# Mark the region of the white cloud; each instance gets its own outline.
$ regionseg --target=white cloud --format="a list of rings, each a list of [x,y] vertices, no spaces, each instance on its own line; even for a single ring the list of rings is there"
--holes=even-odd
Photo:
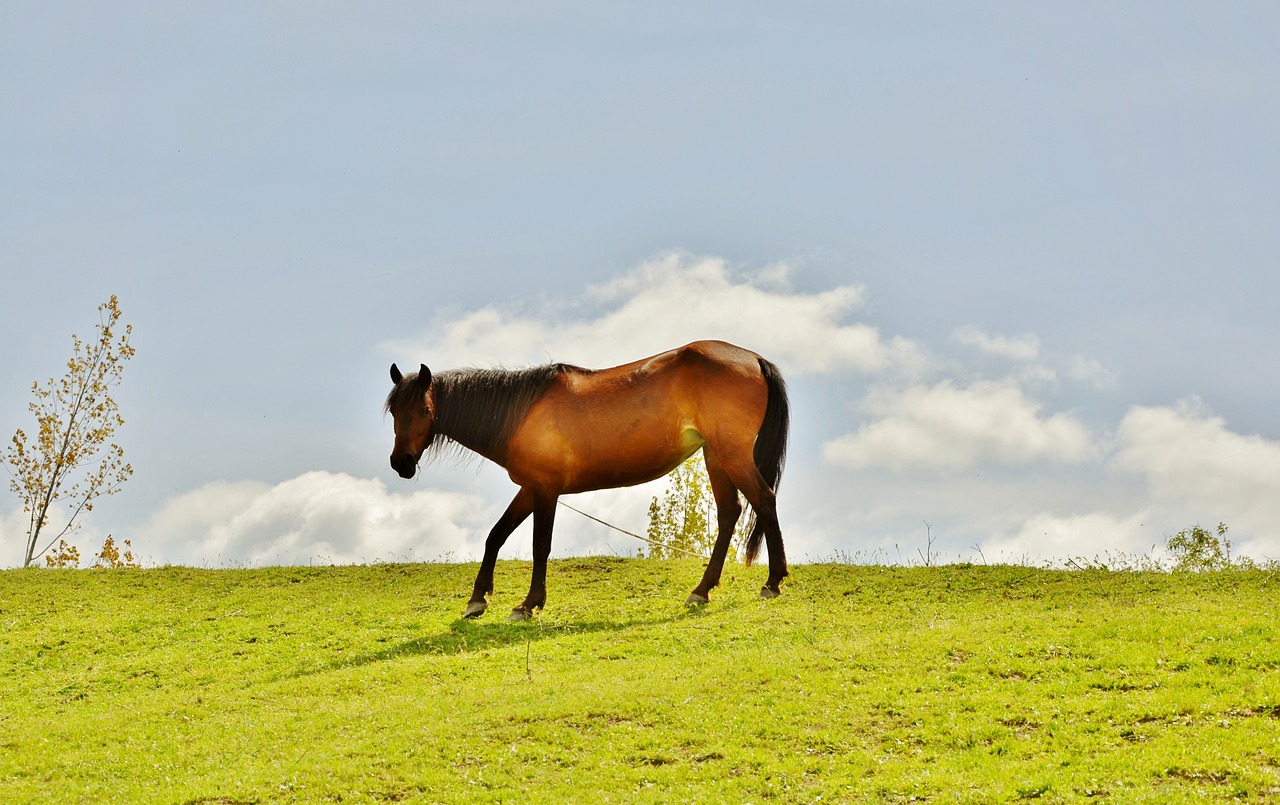
[[[1117,427],[1118,450],[1112,463],[1115,468],[1143,476],[1155,498],[1210,526],[1224,520],[1234,531],[1247,533],[1239,548],[1252,556],[1280,556],[1280,448],[1280,442],[1257,435],[1244,435],[1230,431],[1222,418],[1211,416],[1194,399],[1173,407],[1133,407]]]
[[[588,515],[640,536],[645,536],[648,520],[648,508],[651,498],[662,495],[667,486],[666,478],[641,485],[598,491],[563,497],[562,502]],[[557,511],[553,544],[553,555],[588,555],[597,554],[629,556],[648,548],[644,542],[562,507]],[[526,543],[522,550],[529,551]]]
[[[74,528],[60,538],[57,536],[66,524],[70,511],[59,505],[50,511],[49,518],[35,549],[47,551],[34,559],[33,565],[44,566],[44,558],[50,545],[62,539],[80,551],[82,568],[89,566],[99,551],[106,536],[94,524],[91,515],[84,513],[76,520]],[[26,554],[29,514],[22,509],[21,505],[17,505],[7,514],[0,515],[0,567],[20,567]]]
[[[1040,353],[1039,337],[1029,333],[1011,337],[1005,336],[991,336],[975,326],[970,325],[958,328],[952,334],[953,339],[962,344],[976,348],[982,352],[1007,358],[1018,361],[1030,361],[1036,359]]]
[[[949,379],[931,387],[912,386],[902,390],[872,391],[864,407],[879,419],[824,445],[824,458],[830,462],[855,468],[885,468],[898,471],[913,468],[958,469],[986,462],[1017,466],[1038,460],[1071,463],[1085,461],[1098,453],[1085,426],[1068,414],[1040,415],[1040,404],[1030,399],[1011,381],[977,381],[965,388],[956,388]]]
[[[724,260],[675,253],[647,262],[628,274],[587,290],[583,297],[531,310],[530,306],[501,309],[490,306],[440,322],[421,339],[384,344],[383,348],[409,362],[423,359],[431,366],[518,364],[560,360],[592,367],[616,365],[700,339],[721,339],[758,351],[790,372],[821,373],[848,370],[876,373],[894,370],[916,372],[927,362],[921,349],[905,338],[883,339],[874,326],[846,321],[863,300],[862,288],[847,285],[809,295],[788,290],[785,267],[778,264],[753,277],[735,277]],[[586,311],[575,317],[564,311]]]
[[[1069,559],[1106,559],[1109,555],[1115,559],[1122,554],[1128,557],[1159,555],[1163,538],[1155,530],[1145,527],[1150,512],[1142,512],[1126,517],[1118,517],[1105,511],[1080,515],[1060,516],[1044,513],[1030,517],[1016,533],[984,540],[980,545],[982,556],[989,562],[1031,562],[1052,561],[1060,565]]]
[[[0,567],[19,566],[25,556],[28,515],[18,506],[5,515],[0,515]]]
[[[401,494],[391,492],[381,480],[358,478],[341,473],[311,472],[275,485],[252,481],[211,483],[168,500],[134,536],[134,549],[145,565],[179,564],[212,567],[318,563],[346,564],[379,561],[422,561],[450,558],[460,561],[479,561],[487,534],[516,489],[491,472],[472,495],[427,488]],[[633,555],[645,544],[562,507],[557,512],[552,556]],[[639,534],[644,534],[650,497],[661,494],[665,480],[639,486],[568,496],[563,501],[589,514]],[[531,521],[526,521],[510,538],[499,555],[503,559],[529,559],[531,548]],[[528,580],[515,576],[517,588]]]
[[[1106,389],[1115,388],[1117,381],[1117,376],[1115,371],[1108,368],[1098,361],[1080,355],[1076,355],[1071,358],[1067,368],[1067,374],[1069,378],[1075,381],[1089,384],[1098,389]]]
[[[368,562],[378,560],[430,560],[453,553],[461,560],[480,556],[491,513],[478,497],[427,489],[401,495],[390,493],[381,480],[356,478],[342,473],[310,472],[273,486],[256,482],[215,482],[170,499],[143,527],[136,549],[160,553],[152,561],[200,565],[342,563]]]
[[[1117,380],[1116,372],[1098,361],[1081,355],[1064,356],[1044,352],[1037,335],[1028,333],[1012,336],[991,335],[973,324],[954,329],[951,335],[952,341],[974,348],[983,354],[1008,359],[1018,364],[1015,374],[1020,380],[1030,383],[1055,382],[1062,376],[1073,382],[1090,385],[1097,389],[1110,389],[1115,387]]]

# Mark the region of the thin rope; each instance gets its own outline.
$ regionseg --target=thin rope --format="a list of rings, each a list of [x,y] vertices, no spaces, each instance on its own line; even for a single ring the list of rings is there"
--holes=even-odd
[[[647,543],[670,551],[674,551],[705,560],[710,560],[707,556],[675,546],[652,540],[621,528],[569,505],[562,500],[558,500],[558,504],[589,519],[625,535],[629,536]]]

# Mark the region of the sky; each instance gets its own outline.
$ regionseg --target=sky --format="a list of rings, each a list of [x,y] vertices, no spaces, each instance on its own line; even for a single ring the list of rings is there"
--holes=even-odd
[[[593,367],[621,364],[702,338],[725,339],[761,353],[781,367],[792,392],[792,437],[778,506],[790,560],[1052,562],[1162,555],[1167,537],[1191,525],[1226,523],[1236,554],[1280,559],[1280,315],[1280,149],[1280,8],[1271,3],[434,3],[138,3],[0,2],[0,436],[29,426],[31,383],[62,375],[74,334],[92,336],[98,304],[117,293],[137,351],[116,394],[126,423],[116,435],[136,473],[118,495],[100,500],[73,539],[88,557],[110,533],[149,565],[241,566],[478,559],[487,531],[516,490],[501,469],[480,460],[436,462],[405,482],[388,465],[393,427],[382,411],[392,361],[403,367],[526,366],[553,360]],[[561,509],[553,555],[634,554],[642,544]],[[570,504],[639,533],[662,483],[574,496]],[[0,568],[21,564],[26,520],[16,495],[0,496]],[[503,557],[529,556],[528,524],[509,540]]]

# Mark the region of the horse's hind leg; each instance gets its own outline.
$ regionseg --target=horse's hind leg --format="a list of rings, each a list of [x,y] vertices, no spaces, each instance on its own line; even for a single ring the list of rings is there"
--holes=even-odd
[[[736,484],[754,510],[757,526],[763,529],[769,564],[769,575],[765,585],[760,592],[761,598],[772,598],[780,594],[780,584],[789,575],[776,507],[776,496],[756,467],[753,459],[748,458],[728,468],[732,481]]]
[[[708,603],[710,591],[719,584],[727,554],[742,508],[738,498],[738,490],[711,450],[704,447],[704,459],[717,509],[718,535],[702,580],[685,602],[688,606]]]
[[[772,489],[766,488],[766,493],[762,499],[760,508],[756,508],[757,517],[763,525],[769,564],[769,578],[759,594],[763,598],[771,598],[781,594],[780,583],[789,575],[781,531],[776,512],[776,497]]]
[[[512,532],[526,519],[533,510],[533,497],[522,488],[492,529],[486,540],[484,556],[475,583],[472,596],[464,613],[464,618],[475,618],[480,616],[488,606],[486,596],[493,592],[493,578],[498,552]]]

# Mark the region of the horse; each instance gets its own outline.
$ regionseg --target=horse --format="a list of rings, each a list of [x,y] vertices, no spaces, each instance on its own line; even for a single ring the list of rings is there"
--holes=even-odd
[[[413,479],[420,460],[454,449],[468,450],[503,467],[519,490],[488,535],[465,618],[479,617],[487,608],[498,553],[510,534],[532,514],[533,518],[533,567],[529,593],[508,620],[525,620],[546,605],[546,572],[558,499],[562,495],[640,484],[664,476],[701,448],[717,511],[718,535],[703,576],[685,604],[704,605],[719,582],[734,529],[743,511],[739,492],[750,506],[744,557],[750,567],[765,539],[770,569],[759,597],[774,598],[788,573],[775,496],[785,462],[790,418],[786,386],[778,367],[752,351],[720,341],[698,341],[679,348],[613,368],[594,370],[558,363],[516,370],[467,368],[432,373],[424,363],[417,373],[404,375],[393,362],[389,373],[393,384],[383,410],[393,416],[395,438],[389,464],[404,479]]]

